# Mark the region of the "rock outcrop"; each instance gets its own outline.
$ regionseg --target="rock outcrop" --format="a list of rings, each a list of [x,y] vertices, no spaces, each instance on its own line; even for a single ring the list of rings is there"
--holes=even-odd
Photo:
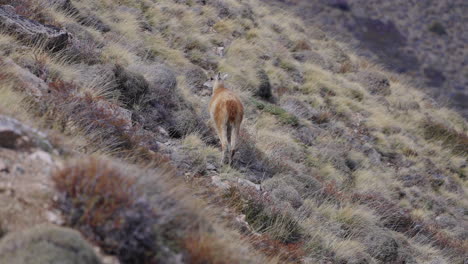
[[[13,149],[24,147],[39,147],[47,149],[50,149],[51,147],[50,143],[45,139],[45,135],[42,133],[21,123],[15,119],[6,116],[0,115],[0,147],[8,148]]]
[[[12,6],[4,5],[0,7],[0,29],[16,36],[23,41],[29,44],[37,45],[37,43],[43,43],[45,47],[54,51],[62,50],[68,45],[71,35],[67,32],[54,26],[44,25],[40,23],[21,16],[17,14]]]

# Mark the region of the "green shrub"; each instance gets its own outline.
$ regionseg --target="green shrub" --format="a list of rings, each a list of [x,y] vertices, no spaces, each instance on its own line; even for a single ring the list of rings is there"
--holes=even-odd
[[[294,126],[298,126],[299,124],[299,119],[282,108],[273,104],[264,102],[260,102],[254,99],[252,99],[253,104],[258,108],[256,109],[262,110],[278,117],[279,121],[284,124]]]

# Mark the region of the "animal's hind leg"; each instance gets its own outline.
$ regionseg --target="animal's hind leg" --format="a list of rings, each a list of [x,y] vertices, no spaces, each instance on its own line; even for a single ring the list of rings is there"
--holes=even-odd
[[[231,165],[236,151],[239,137],[240,130],[240,126],[238,126],[234,125],[232,128],[231,138],[230,145],[230,150],[229,165]]]
[[[229,158],[228,158],[230,150],[230,145],[228,141],[228,136],[227,134],[228,130],[226,125],[222,125],[219,129],[220,134],[220,138],[221,142],[223,155],[222,158],[222,163],[224,164],[228,163]]]

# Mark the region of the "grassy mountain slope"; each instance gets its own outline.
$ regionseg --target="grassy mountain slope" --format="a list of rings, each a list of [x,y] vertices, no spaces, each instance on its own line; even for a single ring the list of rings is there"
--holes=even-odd
[[[255,0],[204,1],[200,0],[130,0],[16,1],[0,0],[1,4],[11,4],[16,12],[28,18],[64,29],[73,36],[65,49],[52,51],[37,43],[26,41],[4,29],[0,35],[0,63],[4,66],[0,76],[0,114],[14,117],[46,132],[53,146],[52,156],[63,163],[50,177],[58,197],[49,203],[63,215],[64,224],[77,229],[106,253],[115,256],[123,263],[461,263],[467,258],[467,192],[468,123],[455,112],[438,104],[420,91],[409,86],[402,78],[359,56],[318,29],[304,26],[302,21],[285,12]],[[207,107],[211,92],[203,84],[213,70],[230,73],[227,86],[239,94],[246,110],[236,162],[231,168],[222,165],[219,143],[211,127]]]
[[[389,2],[366,0],[309,0],[305,1],[295,0],[283,0],[279,1],[264,1],[271,4],[275,2],[283,8],[291,9],[294,13],[302,18],[311,26],[318,26],[352,47],[360,47],[355,49],[358,54],[374,59],[383,64],[390,69],[411,76],[411,82],[428,92],[438,100],[443,101],[448,100],[466,119],[467,97],[466,91],[467,83],[466,51],[465,47],[468,35],[464,33],[465,15],[467,6],[464,0],[440,1],[415,1],[397,0]]]

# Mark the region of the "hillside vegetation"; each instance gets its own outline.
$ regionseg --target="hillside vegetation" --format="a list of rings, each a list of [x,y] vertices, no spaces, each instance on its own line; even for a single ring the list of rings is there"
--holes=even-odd
[[[468,165],[468,123],[460,116],[406,83],[403,78],[361,57],[317,28],[306,26],[292,15],[258,0],[119,0],[0,0],[0,152],[0,202],[16,205],[0,211],[0,235],[10,242],[16,231],[45,222],[53,222],[79,231],[95,248],[103,263],[464,263],[468,257],[467,185]],[[221,149],[207,112],[211,90],[203,85],[217,71],[230,74],[226,85],[240,96],[245,109],[239,149],[232,167],[221,164]],[[24,21],[34,20],[36,26],[49,25],[47,33],[32,37],[6,20],[19,14]],[[0,260],[5,252],[0,243]]]
[[[375,59],[389,68],[400,73],[411,76],[411,82],[430,94],[438,100],[447,101],[466,118],[468,117],[468,83],[466,61],[466,44],[468,37],[464,32],[467,8],[466,1],[462,0],[434,0],[418,1],[396,0],[383,2],[378,0],[281,0],[274,1],[264,0],[270,4],[280,4],[282,8],[289,9],[311,26],[318,26],[341,41],[352,47],[360,47],[355,49],[356,53],[366,57]]]

